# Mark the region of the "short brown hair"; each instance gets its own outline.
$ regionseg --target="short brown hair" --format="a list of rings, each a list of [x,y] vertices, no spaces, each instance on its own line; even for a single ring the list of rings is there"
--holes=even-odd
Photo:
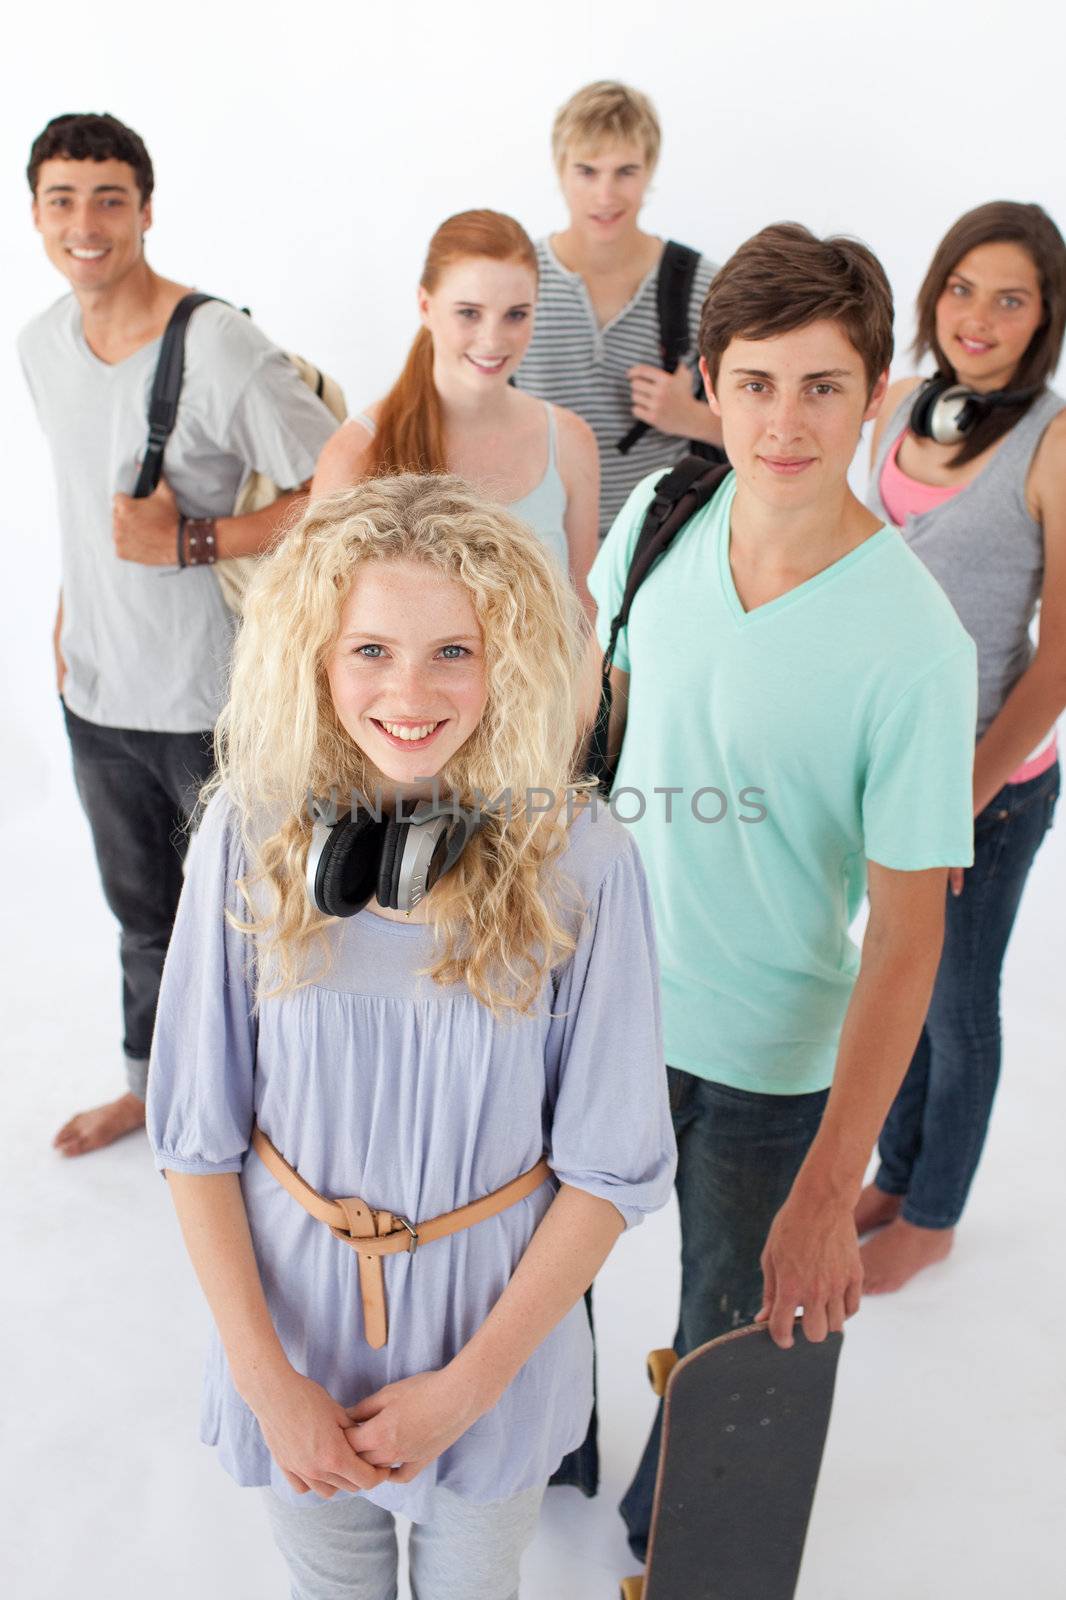
[[[607,143],[636,143],[641,146],[648,169],[654,169],[658,159],[661,141],[661,129],[655,109],[650,99],[642,93],[617,81],[601,80],[587,85],[575,93],[558,111],[552,127],[552,153],[557,172],[561,170],[567,151],[575,147],[593,150]]]
[[[34,140],[27,168],[27,176],[31,192],[36,195],[39,170],[44,161],[52,159],[89,160],[100,162],[111,159],[126,163],[132,168],[142,204],[147,204],[153,192],[154,176],[151,160],[143,141],[135,131],[108,113],[69,113],[54,117]]]
[[[964,256],[984,244],[1006,241],[1019,244],[1032,259],[1040,282],[1043,316],[1010,382],[1011,389],[1040,391],[1058,366],[1066,327],[1066,243],[1052,219],[1039,205],[995,200],[967,212],[955,222],[938,246],[916,299],[917,331],[913,353],[919,359],[931,352],[936,360],[938,376],[954,384],[956,372],[936,337],[936,307],[947,281]],[[992,409],[967,433],[949,463],[956,466],[974,458],[1016,424],[1037,396],[1033,395],[1018,404]]]
[[[702,309],[698,345],[714,383],[717,379],[722,356],[733,338],[766,339],[824,320],[839,322],[863,360],[870,392],[891,361],[893,350],[893,303],[891,289],[881,263],[865,245],[845,236],[832,236],[822,241],[799,223],[780,223],[766,227],[741,246],[713,279]]]

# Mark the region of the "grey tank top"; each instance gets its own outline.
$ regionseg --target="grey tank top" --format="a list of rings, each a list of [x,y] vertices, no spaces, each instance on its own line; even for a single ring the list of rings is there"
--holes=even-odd
[[[569,551],[565,527],[567,500],[566,490],[558,468],[557,427],[553,405],[543,402],[546,415],[548,452],[546,469],[541,480],[527,495],[507,505],[507,509],[530,528],[554,553],[564,574],[569,574]],[[351,420],[357,422],[372,436],[376,433],[376,423],[364,413],[356,413]]]
[[[1030,515],[1024,491],[1031,462],[1049,423],[1066,405],[1062,397],[1049,390],[1039,397],[1006,436],[979,475],[946,502],[922,514],[908,517],[901,531],[906,542],[940,583],[977,648],[979,681],[977,735],[981,738],[1031,660],[1034,648],[1029,632],[1042,587],[1044,563],[1043,529]],[[894,525],[880,495],[884,466],[906,428],[914,396],[904,398],[886,426],[868,490],[867,505],[887,524]]]

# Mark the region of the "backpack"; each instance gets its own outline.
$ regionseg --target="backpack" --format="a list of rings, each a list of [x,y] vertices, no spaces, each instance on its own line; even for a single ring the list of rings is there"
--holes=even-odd
[[[177,303],[164,332],[149,399],[147,443],[132,498],[143,498],[155,491],[161,475],[166,441],[175,426],[184,373],[185,338],[189,320],[199,305],[221,298],[203,293],[190,293]],[[213,569],[226,604],[238,614],[259,556],[228,557],[215,563]],[[342,422],[347,415],[345,399],[338,384],[301,357],[286,353],[298,374],[336,418]],[[241,486],[231,514],[240,515],[266,507],[284,492],[262,473],[252,471]]]
[[[693,285],[700,258],[699,251],[669,239],[662,250],[657,281],[657,306],[663,370],[673,373],[690,346],[689,307]],[[637,420],[615,446],[619,453],[626,454],[649,429],[649,423]],[[690,441],[692,454],[720,464],[725,458],[721,451],[700,441]],[[701,379],[696,391],[697,397],[704,392]]]
[[[689,454],[660,480],[645,514],[632,555],[620,609],[613,619],[601,669],[601,689],[600,704],[591,737],[586,769],[604,792],[608,794],[615,775],[615,764],[609,761],[607,739],[612,700],[610,675],[619,632],[627,624],[635,596],[650,571],[690,519],[711,500],[731,469],[728,463],[710,462],[703,456]]]

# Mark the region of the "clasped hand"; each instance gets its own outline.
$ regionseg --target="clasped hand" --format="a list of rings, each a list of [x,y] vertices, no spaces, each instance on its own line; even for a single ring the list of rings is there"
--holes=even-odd
[[[257,1413],[267,1446],[291,1486],[300,1494],[311,1490],[327,1500],[339,1490],[354,1492],[373,1488],[385,1480],[406,1483],[452,1445],[487,1408],[482,1397],[460,1380],[450,1368],[418,1374],[391,1384],[345,1409],[318,1384],[296,1373]]]

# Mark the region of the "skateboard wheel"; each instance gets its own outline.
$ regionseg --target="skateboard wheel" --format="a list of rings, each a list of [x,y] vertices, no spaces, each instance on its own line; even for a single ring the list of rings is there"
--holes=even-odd
[[[639,1576],[622,1579],[621,1590],[621,1600],[642,1600],[644,1585],[644,1578]]]
[[[672,1348],[654,1350],[650,1352],[647,1361],[648,1376],[652,1389],[657,1396],[663,1397],[669,1376],[677,1362],[677,1355]]]

